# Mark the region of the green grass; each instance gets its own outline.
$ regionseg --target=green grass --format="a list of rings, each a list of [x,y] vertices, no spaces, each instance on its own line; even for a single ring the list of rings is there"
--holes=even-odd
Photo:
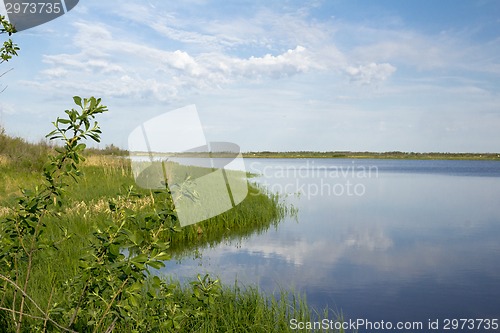
[[[29,293],[38,304],[47,304],[49,294],[53,303],[65,298],[64,288],[56,287],[77,273],[78,260],[89,246],[89,237],[93,225],[99,225],[109,218],[108,200],[113,199],[117,200],[119,194],[134,183],[128,159],[105,156],[89,156],[81,168],[85,176],[77,183],[69,186],[65,194],[65,204],[61,209],[59,216],[46,217],[45,221],[49,226],[46,232],[57,240],[66,229],[71,238],[60,244],[50,260],[41,256],[36,258],[29,288]],[[278,295],[265,295],[252,286],[245,287],[224,285],[221,294],[207,311],[206,316],[197,318],[193,317],[183,323],[181,332],[290,332],[289,323],[292,318],[302,321],[308,321],[315,317],[321,316],[308,307],[305,299],[292,292],[281,291]],[[249,194],[245,200],[231,210],[209,220],[182,228],[182,232],[171,234],[171,254],[179,257],[191,254],[201,248],[215,245],[225,240],[239,239],[277,227],[286,214],[294,214],[294,209],[282,203],[279,197],[249,185]],[[11,157],[5,157],[0,166],[0,218],[12,213],[16,198],[20,193],[20,188],[32,188],[42,180],[34,165],[28,164],[24,167],[17,167]],[[130,209],[138,214],[157,208],[162,197],[145,190],[137,189],[143,196],[132,202],[127,204]],[[181,285],[174,281],[177,285],[173,296],[179,304],[189,304],[192,293],[189,285]],[[8,320],[4,312],[0,312],[0,332],[8,332]],[[126,324],[120,323],[115,332],[128,332]],[[232,281],[222,281],[230,285]],[[330,313],[332,319],[337,318]]]
[[[241,289],[237,284],[233,287],[224,287],[220,296],[207,312],[207,316],[201,320],[193,318],[186,323],[186,331],[193,332],[232,332],[236,333],[245,332],[279,333],[286,332],[312,332],[308,330],[292,330],[289,322],[293,319],[301,322],[319,321],[325,318],[337,320],[342,316],[326,309],[321,312],[311,311],[307,304],[305,296],[298,297],[292,293],[283,290],[271,295],[261,294],[258,289],[253,287],[248,287]],[[190,293],[189,288],[178,288],[179,292],[175,296],[179,300],[185,299]]]
[[[58,302],[66,297],[62,284],[78,272],[78,260],[89,246],[89,237],[94,225],[99,226],[109,219],[108,200],[118,200],[130,186],[135,185],[129,160],[117,156],[124,152],[109,146],[108,152],[87,152],[87,159],[81,166],[84,176],[76,183],[70,183],[64,196],[65,203],[57,216],[43,217],[48,226],[46,233],[58,240],[65,231],[72,237],[59,244],[50,259],[42,256],[36,256],[28,293],[39,305],[46,306],[49,302]],[[301,330],[290,330],[290,320],[307,321],[324,318],[337,319],[338,315],[327,310],[320,313],[308,307],[305,297],[291,291],[282,290],[275,294],[263,294],[255,286],[242,286],[231,281],[224,281],[219,297],[205,309],[206,315],[201,317],[190,317],[184,320],[178,332],[296,332]],[[286,215],[295,214],[295,209],[284,204],[278,196],[253,186],[248,186],[249,195],[233,209],[203,222],[182,228],[181,232],[170,235],[170,251],[175,258],[190,255],[201,248],[215,245],[226,240],[240,240],[253,234],[264,232],[270,228],[276,228]],[[33,189],[42,179],[40,172],[47,155],[51,153],[51,148],[47,143],[31,144],[19,138],[8,137],[0,129],[0,219],[12,213],[22,188]],[[142,196],[131,202],[121,202],[138,215],[160,207],[165,197],[143,189],[136,189]],[[190,284],[183,285],[167,276],[163,278],[174,286],[172,296],[178,305],[191,307],[193,291]],[[0,332],[13,332],[8,313],[0,311]],[[118,323],[115,332],[130,332],[126,323]],[[150,314],[144,314],[144,318],[150,318]]]
[[[16,166],[16,169],[31,170],[40,170],[46,160],[47,154],[51,151],[51,147],[47,142],[43,140],[36,144],[32,144],[21,138],[17,137],[12,137],[5,134],[5,130],[0,125],[0,165],[11,164]]]
[[[222,214],[199,223],[182,228],[182,232],[173,234],[170,239],[172,252],[181,254],[199,247],[210,246],[227,239],[243,238],[255,233],[263,232],[272,227],[276,227],[285,215],[294,213],[294,209],[281,202],[278,196],[255,186],[249,186],[247,198],[234,208]],[[63,224],[72,232],[83,237],[90,229],[92,223],[97,223],[107,217],[107,204],[109,200],[124,192],[130,186],[135,185],[131,172],[129,159],[116,158],[107,156],[90,156],[81,166],[84,176],[76,183],[72,184],[65,194],[66,206],[64,213],[66,220]],[[40,181],[41,177],[38,172],[26,170],[20,172],[11,165],[0,165],[0,216],[7,214],[15,202],[15,198],[20,195],[20,188],[31,188]],[[155,198],[151,195],[151,191],[137,188],[137,192],[142,193],[145,197],[137,201],[133,208],[137,211],[146,211],[155,207],[158,203],[154,202]],[[56,218],[53,222],[54,226],[61,224]],[[58,228],[54,228],[53,232],[58,232]]]

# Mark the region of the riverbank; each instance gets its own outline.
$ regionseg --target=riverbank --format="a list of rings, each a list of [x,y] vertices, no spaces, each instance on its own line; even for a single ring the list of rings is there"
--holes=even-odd
[[[42,304],[50,311],[52,319],[64,325],[68,319],[57,307],[67,302],[68,281],[81,269],[82,259],[93,246],[95,230],[103,230],[109,227],[110,216],[116,214],[113,205],[122,206],[132,223],[142,216],[148,218],[152,212],[161,210],[167,197],[164,193],[157,193],[136,188],[134,197],[127,197],[126,193],[134,183],[129,160],[100,155],[88,157],[81,167],[84,176],[77,182],[71,182],[62,199],[62,205],[55,214],[43,218],[49,240],[60,240],[47,257],[43,251],[34,256],[33,265],[30,272],[32,281],[26,290],[35,304]],[[160,276],[170,295],[168,299],[158,303],[144,304],[144,312],[139,319],[153,331],[162,332],[215,332],[219,331],[292,332],[289,324],[291,319],[306,322],[314,318],[329,316],[332,320],[336,314],[327,312],[318,313],[308,307],[304,297],[291,291],[282,291],[275,295],[262,293],[252,286],[243,286],[233,281],[218,281],[216,276],[206,278],[193,276],[192,282],[183,285],[167,276]],[[290,208],[284,205],[277,196],[249,186],[250,195],[237,207],[207,221],[185,227],[173,233],[166,233],[165,241],[170,242],[169,255],[173,259],[180,256],[191,256],[201,247],[212,246],[223,241],[247,237],[253,233],[276,227]],[[20,188],[34,188],[42,179],[41,175],[31,167],[19,168],[11,158],[0,166],[0,222],[16,215],[16,197],[22,195]],[[0,332],[15,332],[11,314],[7,310],[12,303],[12,289],[6,288],[0,294]],[[26,310],[26,327],[36,328],[43,326],[43,321],[35,318],[40,315],[36,308]],[[114,332],[131,332],[134,324],[123,322],[116,322]],[[48,324],[47,332],[59,331]],[[155,283],[155,275],[151,274],[151,283]],[[182,315],[182,313],[192,313],[197,315]],[[20,263],[20,272],[24,264]],[[127,218],[125,226],[130,223]],[[180,319],[176,319],[176,312]]]

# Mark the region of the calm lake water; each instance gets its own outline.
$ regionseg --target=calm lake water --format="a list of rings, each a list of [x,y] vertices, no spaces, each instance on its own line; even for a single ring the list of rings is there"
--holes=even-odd
[[[285,288],[306,294],[308,303],[317,308],[329,307],[343,313],[345,320],[363,319],[373,322],[423,322],[421,330],[391,330],[395,332],[442,332],[446,319],[500,319],[500,161],[434,161],[318,159],[245,159],[246,170],[262,175],[250,180],[286,196],[285,201],[298,208],[298,216],[285,219],[278,228],[240,241],[228,241],[213,248],[201,249],[201,257],[181,259],[179,263],[169,262],[163,272],[184,279],[191,279],[198,273],[208,272],[233,285],[235,279],[246,285],[256,285],[263,291],[270,293]],[[428,321],[439,321],[439,330],[428,330]],[[360,327],[360,332],[376,332]],[[463,330],[476,333],[482,330]]]

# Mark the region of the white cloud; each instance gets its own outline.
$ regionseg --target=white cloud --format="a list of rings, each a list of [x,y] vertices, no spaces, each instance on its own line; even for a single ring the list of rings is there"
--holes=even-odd
[[[386,63],[379,64],[375,63],[371,63],[366,65],[360,65],[356,67],[350,66],[345,69],[346,73],[350,76],[352,82],[356,82],[362,84],[368,84],[380,82],[387,80],[396,70],[396,68],[390,64]]]
[[[51,79],[59,79],[65,77],[68,73],[68,71],[66,69],[62,68],[52,68],[50,69],[43,70],[42,69],[41,74]]]
[[[205,26],[206,22],[200,22],[194,17],[190,17],[190,20],[184,20],[177,18],[178,14],[173,12],[167,11],[161,6],[162,8],[152,5],[148,6],[126,3],[124,3],[118,13],[122,17],[132,21],[140,26],[146,26],[163,37],[169,40],[176,41],[186,44],[193,44],[212,49],[218,45],[228,43],[220,36],[216,36],[199,31],[195,31],[192,26],[193,25],[199,28]]]
[[[3,102],[1,103],[0,104],[0,116],[4,114],[8,115],[12,115],[16,113],[16,109],[14,105],[10,103],[7,103]],[[4,120],[0,118],[0,128],[3,125],[1,121]],[[2,89],[6,87],[1,87]]]
[[[176,29],[168,26],[167,24],[156,21],[151,23],[150,22],[150,27],[164,36],[172,40],[179,41],[185,43],[210,44],[217,42],[217,38],[213,36],[204,35],[196,32],[181,30],[183,29]]]
[[[412,31],[400,30],[391,30],[362,27],[357,27],[355,34],[354,42],[360,43],[354,47],[351,52],[354,57],[360,61],[369,62],[375,61],[380,62],[395,62],[413,66],[420,69],[431,69],[453,65],[459,56],[459,49],[454,46],[451,37],[445,36],[426,36]],[[350,29],[356,29],[352,27]]]
[[[375,58],[367,63],[338,50],[332,38],[338,29],[335,23],[310,20],[304,11],[280,13],[265,9],[256,10],[247,17],[227,17],[224,21],[203,17],[182,17],[179,13],[169,12],[164,9],[125,3],[118,8],[113,8],[113,14],[132,21],[136,31],[128,32],[126,27],[101,22],[80,20],[73,23],[75,31],[70,42],[76,50],[72,53],[47,54],[42,59],[49,67],[40,71],[40,80],[30,83],[45,90],[68,88],[98,92],[103,96],[132,96],[153,97],[159,101],[174,99],[185,91],[200,90],[211,90],[233,83],[243,82],[247,83],[286,78],[312,71],[318,71],[335,75],[347,73],[351,81],[363,84],[379,83],[388,79],[397,68],[388,63],[378,63]],[[103,9],[111,10],[108,5],[103,5]],[[245,52],[234,52],[241,47]],[[88,87],[89,79],[94,83]],[[364,65],[354,66],[352,62]],[[177,45],[173,49],[168,46]]]
[[[339,30],[348,36],[352,45],[349,55],[359,63],[380,62],[387,62],[398,65],[404,65],[416,70],[429,73],[431,77],[434,70],[460,71],[463,76],[465,71],[485,72],[495,74],[500,74],[500,64],[496,56],[500,51],[500,38],[496,38],[486,42],[475,41],[466,28],[459,30],[442,31],[434,34],[426,34],[422,32],[403,28],[395,29],[378,28],[356,24],[344,24]]]
[[[25,63],[17,68],[17,86],[10,84],[9,93],[18,88],[18,95],[11,100],[23,110],[41,113],[43,108],[22,105],[26,103],[40,104],[37,98],[44,99],[44,105],[56,104],[65,96],[76,94],[94,94],[121,105],[123,114],[133,114],[137,104],[155,111],[169,102],[177,107],[184,101],[209,104],[214,119],[219,119],[217,136],[227,127],[236,128],[245,119],[262,132],[262,140],[249,139],[240,130],[232,140],[265,149],[276,142],[275,149],[330,149],[332,142],[347,149],[393,149],[397,145],[408,143],[403,149],[425,149],[435,149],[437,140],[423,139],[418,132],[421,113],[429,114],[429,123],[436,123],[437,115],[446,110],[460,110],[461,123],[469,125],[472,112],[498,114],[498,84],[500,39],[492,39],[488,42],[467,39],[459,30],[431,35],[429,29],[407,28],[403,19],[399,24],[375,25],[369,21],[357,22],[325,12],[315,17],[319,10],[303,4],[269,5],[260,2],[243,5],[241,11],[217,4],[169,3],[158,1],[139,2],[130,0],[115,2],[88,0],[63,17],[20,35],[19,45],[29,45],[35,51],[16,60]],[[498,135],[487,137],[484,130],[476,130],[484,141],[493,142]],[[453,129],[447,116],[439,121],[443,128]],[[464,135],[451,137],[457,142],[451,148],[462,145]],[[384,124],[385,132],[371,130],[374,124]],[[498,123],[498,117],[484,124],[489,129]],[[290,135],[285,128],[294,128],[299,134]],[[490,143],[483,150],[498,150]],[[232,119],[225,110],[236,110]],[[321,138],[312,140],[311,130]],[[26,101],[18,96],[33,96]],[[271,127],[262,124],[263,116]],[[406,140],[392,140],[398,135]],[[378,89],[365,89],[372,84]],[[314,106],[308,104],[309,99],[315,101]],[[332,126],[339,126],[333,133]]]
[[[265,76],[273,78],[277,78],[291,76],[295,74],[307,72],[309,69],[319,68],[319,66],[311,60],[310,53],[303,47],[299,45],[294,50],[290,49],[284,53],[276,56],[268,54],[262,57],[255,57],[253,56],[247,59],[238,59],[238,58],[230,60],[230,70],[237,75],[243,76],[247,78],[258,78]]]
[[[75,54],[62,53],[43,56],[43,61],[50,66],[41,71],[42,78],[40,82],[30,83],[44,89],[68,87],[99,92],[111,96],[152,96],[159,101],[174,98],[181,89],[210,89],[243,78],[248,81],[270,78],[274,79],[296,75],[320,67],[315,61],[311,53],[304,46],[299,46],[277,55],[267,54],[261,57],[253,56],[243,58],[218,52],[202,53],[195,55],[179,50],[169,51],[149,45],[140,44],[134,41],[115,37],[110,26],[103,24],[81,21],[74,24],[76,31],[72,43],[78,48]],[[93,83],[91,87],[87,87],[90,77]]]

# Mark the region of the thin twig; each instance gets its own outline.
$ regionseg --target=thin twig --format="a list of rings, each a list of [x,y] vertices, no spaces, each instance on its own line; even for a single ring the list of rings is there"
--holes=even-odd
[[[28,294],[23,291],[21,287],[7,277],[2,274],[0,274],[0,279],[1,279],[7,282],[12,285],[15,289],[21,292],[25,298],[26,298],[33,303],[33,305],[46,317],[36,317],[39,319],[43,319],[47,318],[47,315],[41,308]],[[68,329],[62,326],[53,320],[49,318],[47,319],[53,324],[59,328],[64,330],[68,332],[78,333],[78,332]],[[20,316],[22,312],[11,309],[1,307],[0,309],[8,311],[14,314],[14,315],[19,314]],[[32,315],[24,314],[22,314],[31,317],[32,317]]]
[[[48,319],[49,321],[50,304],[51,303],[54,292],[54,287],[52,287],[48,302],[47,304],[46,317],[44,321],[43,329],[44,333],[46,330]]]
[[[28,266],[26,270],[26,274],[25,281],[23,287],[23,295],[21,299],[19,319],[17,330],[17,333],[21,332],[25,300],[27,293],[28,285],[31,275],[33,259],[33,256],[37,249],[36,247],[36,243],[40,234],[40,230],[42,223],[41,221],[44,215],[42,211],[41,214],[37,216],[34,214],[37,218],[37,222],[34,234],[31,240],[30,249],[29,253],[26,253],[28,257]]]
[[[80,296],[74,312],[70,320],[69,326],[71,326],[76,319],[81,302],[82,302],[85,295],[85,293],[89,284],[90,280],[87,280],[87,281],[84,287]]]
[[[67,332],[75,333],[79,333],[78,332],[70,329],[68,329],[49,319],[49,321],[56,326],[61,329]],[[0,310],[2,310],[10,312],[14,314],[15,315],[20,313],[19,311],[8,308],[2,307],[0,307]],[[24,316],[34,319],[43,320],[46,318],[44,317],[27,314],[24,314]]]
[[[6,74],[14,69],[15,68],[12,68],[6,71],[1,74],[0,73],[0,77],[2,77]]]
[[[116,322],[118,319],[118,317],[115,317],[113,321],[106,331],[104,332],[107,333],[111,333],[114,329]]]
[[[115,300],[118,296],[123,290],[124,287],[128,281],[129,278],[126,278],[120,287],[112,298],[107,307],[99,322],[95,328],[94,332],[97,332],[97,330],[101,325],[104,319],[107,315],[111,307]]]

